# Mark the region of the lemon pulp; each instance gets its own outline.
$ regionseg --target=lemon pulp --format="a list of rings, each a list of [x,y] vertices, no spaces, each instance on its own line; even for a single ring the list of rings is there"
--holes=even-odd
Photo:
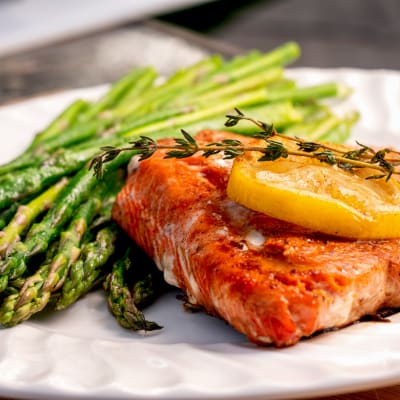
[[[376,175],[377,171],[364,168],[351,172],[323,163],[318,160],[306,157],[294,156],[273,161],[257,161],[263,154],[255,152],[247,152],[246,154],[235,159],[227,188],[228,196],[233,200],[249,208],[282,220],[300,225],[313,230],[333,235],[359,239],[371,239],[400,238],[400,183],[393,177],[387,182],[383,179],[364,179],[368,176]],[[259,142],[262,147],[265,142]]]

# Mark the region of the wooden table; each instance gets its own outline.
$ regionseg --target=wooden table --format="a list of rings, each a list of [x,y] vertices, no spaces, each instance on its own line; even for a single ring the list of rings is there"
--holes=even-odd
[[[215,41],[211,41],[201,36],[176,28],[169,27],[154,21],[143,22],[143,23],[124,26],[78,39],[56,44],[42,49],[33,50],[23,54],[11,56],[0,61],[0,103],[7,103],[42,93],[55,91],[82,86],[88,86],[114,80],[135,65],[154,64],[161,72],[166,74],[185,63],[189,63],[204,52],[217,51],[229,56],[236,53],[240,50],[236,45]],[[133,38],[137,39],[139,34],[142,38],[152,36],[155,50],[166,37],[175,42],[172,46],[186,46],[187,52],[177,53],[172,58],[160,60],[156,51],[143,57],[132,48]],[[400,385],[391,387],[356,393],[339,395],[321,398],[318,400],[400,400]]]

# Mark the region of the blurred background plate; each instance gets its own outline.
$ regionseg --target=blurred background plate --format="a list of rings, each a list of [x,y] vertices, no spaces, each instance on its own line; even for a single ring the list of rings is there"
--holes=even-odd
[[[0,56],[11,54],[26,49],[39,46],[53,42],[110,27],[114,25],[147,17],[164,12],[177,10],[201,3],[206,3],[206,0],[115,0],[111,2],[107,0],[64,0],[60,1],[48,0],[0,0]]]

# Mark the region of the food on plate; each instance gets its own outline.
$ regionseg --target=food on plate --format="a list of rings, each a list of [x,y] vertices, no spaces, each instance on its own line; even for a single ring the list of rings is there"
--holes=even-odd
[[[343,327],[367,314],[373,314],[382,307],[399,307],[400,239],[374,240],[356,240],[331,236],[273,218],[240,205],[227,197],[226,191],[232,160],[224,159],[219,155],[212,155],[207,158],[197,153],[190,157],[164,159],[167,150],[160,150],[147,159],[131,164],[131,171],[126,184],[118,195],[113,211],[114,220],[155,260],[168,283],[183,288],[192,303],[201,305],[208,313],[222,318],[257,344],[274,344],[279,347],[291,345],[323,329]],[[240,139],[245,144],[252,140],[226,133],[208,130],[195,137],[200,144]],[[175,144],[170,141],[162,141],[161,144]]]
[[[375,171],[365,168],[350,172],[324,164],[315,159],[296,156],[273,161],[257,162],[258,154],[249,153],[235,160],[227,189],[228,196],[233,200],[245,206],[283,220],[329,234],[358,239],[383,239],[400,237],[400,184],[395,178],[391,179],[387,182],[383,179],[365,179]]]
[[[205,158],[219,153],[225,159],[235,159],[228,181],[227,194],[229,198],[251,209],[262,212],[270,216],[327,234],[356,239],[384,239],[400,237],[400,184],[398,180],[400,156],[400,152],[391,149],[375,150],[359,143],[357,147],[312,141],[280,134],[271,125],[244,114],[237,108],[235,114],[227,115],[226,127],[231,127],[243,121],[249,121],[259,127],[260,131],[254,134],[252,142],[242,141],[239,136],[201,144],[185,130],[181,131],[183,137],[174,139],[173,144],[165,144],[146,137],[131,141],[127,147],[108,147],[92,161],[92,167],[101,178],[103,164],[115,158],[122,152],[134,150],[141,160],[151,157],[157,150],[168,150],[164,158],[186,158],[200,152]]]
[[[121,258],[113,264],[112,269],[104,281],[104,289],[107,295],[107,302],[110,310],[120,325],[125,328],[137,331],[153,331],[163,328],[155,322],[147,320],[144,315],[140,310],[148,304],[149,304],[163,292],[166,285],[155,266],[150,259],[145,257],[144,253],[128,243],[127,249]],[[129,289],[131,285],[134,289]]]
[[[357,118],[337,115],[323,101],[326,97],[341,100],[352,92],[342,83],[330,82],[304,86],[286,77],[284,67],[299,56],[299,46],[294,43],[287,43],[265,54],[255,51],[225,61],[220,55],[213,55],[178,71],[162,82],[153,67],[136,68],[110,87],[98,100],[77,99],[36,136],[19,157],[0,167],[0,246],[0,292],[2,297],[0,309],[0,323],[6,327],[16,325],[47,307],[54,307],[57,311],[68,307],[89,291],[105,282],[110,308],[121,324],[134,330],[156,325],[136,323],[145,320],[141,309],[150,297],[154,274],[147,274],[145,265],[139,265],[144,274],[119,273],[124,262],[126,242],[121,239],[123,231],[111,220],[111,206],[124,180],[125,171],[133,152],[121,154],[108,163],[104,171],[104,181],[99,180],[87,168],[91,160],[100,153],[100,148],[112,149],[144,135],[155,140],[173,135],[181,128],[194,132],[201,128],[223,129],[225,120],[224,115],[239,107],[249,114],[272,123],[281,132],[288,135],[307,135],[314,140],[329,140],[341,143],[349,137],[351,127]],[[240,127],[230,126],[225,129],[251,135],[259,129],[249,123]],[[130,290],[130,296],[114,295],[125,291]],[[134,260],[137,253],[129,253]]]
[[[238,109],[238,115],[231,116],[226,124],[235,123],[243,118],[252,120],[262,128],[266,136],[251,143],[248,149],[254,150],[239,153],[235,159],[228,183],[227,192],[229,198],[245,206],[273,217],[324,233],[356,239],[377,239],[400,238],[400,184],[398,180],[399,171],[396,167],[400,161],[400,153],[391,149],[378,150],[359,144],[357,148],[334,144],[306,141],[281,135],[274,131],[269,132],[270,127],[241,113]]]

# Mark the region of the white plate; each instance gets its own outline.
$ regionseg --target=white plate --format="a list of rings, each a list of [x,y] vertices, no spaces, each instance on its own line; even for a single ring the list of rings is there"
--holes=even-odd
[[[200,313],[192,314],[184,312],[174,293],[166,295],[146,311],[146,317],[155,320],[166,328],[154,335],[140,336],[120,328],[108,313],[102,291],[91,294],[66,311],[38,316],[14,328],[0,330],[0,395],[44,399],[195,399],[295,399],[361,390],[400,382],[400,315],[392,316],[392,323],[360,323],[339,331],[323,334],[286,349],[257,348],[223,322]],[[346,82],[355,88],[354,96],[343,105],[338,106],[341,112],[356,108],[362,113],[362,119],[354,130],[354,137],[365,143],[374,144],[400,144],[400,73],[387,71],[335,70],[298,69],[288,72],[301,82],[308,83],[331,80]],[[0,150],[0,161],[5,161],[20,152],[37,130],[74,98],[81,96],[92,98],[103,91],[105,87],[72,91],[36,99],[1,108],[0,119],[3,140]]]
[[[211,0],[115,0],[111,2],[107,0],[31,0],[7,1],[3,2],[0,0],[0,55],[4,56],[16,52],[74,37],[132,21],[159,15],[199,4]]]

